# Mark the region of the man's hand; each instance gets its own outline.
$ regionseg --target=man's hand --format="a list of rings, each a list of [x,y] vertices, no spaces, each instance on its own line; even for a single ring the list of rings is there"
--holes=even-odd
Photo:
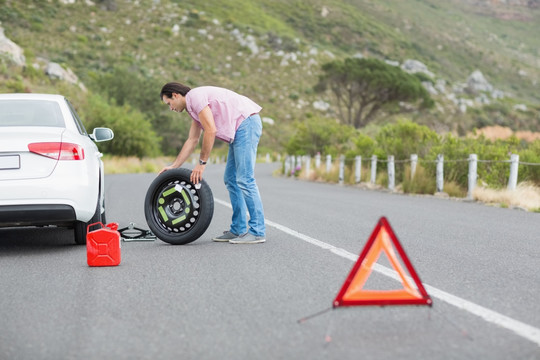
[[[194,184],[198,184],[203,179],[202,175],[205,169],[205,165],[201,165],[199,164],[195,166],[195,167],[192,171],[190,178],[191,182]]]
[[[168,170],[170,170],[174,168],[171,164],[170,166],[167,166],[162,169],[161,170],[158,175]]]

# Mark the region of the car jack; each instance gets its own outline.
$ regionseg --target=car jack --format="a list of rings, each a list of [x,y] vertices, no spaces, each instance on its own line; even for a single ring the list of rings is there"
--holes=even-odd
[[[148,230],[136,227],[132,221],[128,226],[118,230],[122,237],[122,241],[126,242],[137,241],[155,241],[156,237],[151,230]]]

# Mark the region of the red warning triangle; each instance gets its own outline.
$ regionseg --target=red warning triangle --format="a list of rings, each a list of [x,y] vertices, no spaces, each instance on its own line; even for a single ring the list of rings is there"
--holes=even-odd
[[[381,217],[364,248],[333,303],[333,307],[363,305],[427,305],[431,306],[432,302],[417,274],[385,217]],[[372,271],[373,267],[384,251],[393,268],[399,275],[403,288],[396,290],[367,290],[363,288]],[[410,276],[406,274],[394,250],[398,253]],[[410,282],[411,277],[414,283]]]

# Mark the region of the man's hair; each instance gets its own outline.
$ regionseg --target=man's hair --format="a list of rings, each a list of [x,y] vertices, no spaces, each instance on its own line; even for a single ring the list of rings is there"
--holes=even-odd
[[[187,96],[185,95],[192,89],[180,83],[174,82],[169,82],[162,87],[160,94],[160,100],[162,100],[164,95],[168,98],[172,98],[172,93],[177,93],[183,96]]]

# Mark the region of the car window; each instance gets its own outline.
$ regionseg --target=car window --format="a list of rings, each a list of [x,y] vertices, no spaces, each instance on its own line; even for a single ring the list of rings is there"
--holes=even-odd
[[[44,100],[2,100],[0,103],[0,127],[15,126],[37,126],[60,127],[65,127],[65,123],[61,113],[61,110],[57,102]]]
[[[78,129],[81,135],[88,135],[86,130],[82,122],[73,106],[69,101],[70,100],[65,99],[69,107]]]

